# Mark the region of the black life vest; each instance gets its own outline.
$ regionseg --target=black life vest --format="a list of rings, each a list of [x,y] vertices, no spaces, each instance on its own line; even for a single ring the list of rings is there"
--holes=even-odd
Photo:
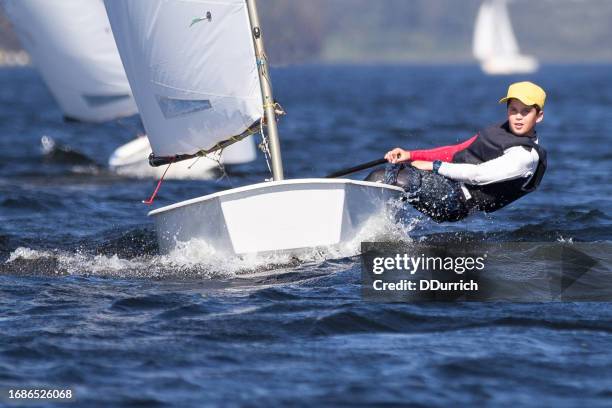
[[[535,172],[532,176],[479,186],[465,184],[472,197],[472,205],[482,211],[492,212],[497,210],[533,191],[539,186],[547,167],[547,152],[535,142],[537,136],[516,136],[509,130],[509,122],[489,127],[481,131],[473,143],[466,149],[456,153],[453,159],[453,163],[478,164],[501,157],[506,149],[517,146],[522,146],[528,150],[535,149],[539,157],[539,161]]]

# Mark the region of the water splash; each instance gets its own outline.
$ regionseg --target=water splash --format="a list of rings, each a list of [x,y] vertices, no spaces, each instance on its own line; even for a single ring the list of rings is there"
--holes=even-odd
[[[72,252],[64,250],[38,250],[24,247],[20,247],[11,252],[7,260],[0,267],[0,273],[24,275],[54,275],[95,276],[124,278],[171,279],[229,279],[240,276],[285,269],[307,263],[320,263],[328,260],[348,258],[359,254],[363,241],[412,242],[408,234],[418,223],[418,219],[398,218],[398,214],[402,209],[402,203],[397,203],[390,211],[381,213],[370,220],[353,240],[344,244],[327,247],[310,248],[296,253],[281,253],[251,254],[229,257],[225,254],[217,253],[205,240],[197,239],[180,243],[170,253],[163,255],[137,252],[132,257],[129,250],[119,254],[117,249],[100,254],[85,250]]]

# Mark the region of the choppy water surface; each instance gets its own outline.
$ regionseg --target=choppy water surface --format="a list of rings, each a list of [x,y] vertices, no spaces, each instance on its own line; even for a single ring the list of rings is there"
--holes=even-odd
[[[201,406],[207,404],[281,405],[414,403],[418,405],[475,404],[555,406],[585,404],[589,406],[609,406],[612,396],[612,309],[608,303],[551,303],[529,304],[489,303],[374,304],[362,301],[357,244],[335,251],[315,251],[302,259],[272,258],[221,259],[209,253],[204,243],[194,242],[169,256],[158,255],[153,227],[141,202],[154,189],[154,181],[121,178],[105,171],[104,164],[115,147],[130,140],[139,128],[136,117],[101,125],[66,123],[36,73],[30,69],[0,69],[0,344],[0,386],[52,385],[73,387],[81,406]],[[428,147],[468,138],[480,127],[501,119],[505,108],[496,104],[509,82],[519,78],[487,78],[474,67],[295,67],[274,70],[275,93],[289,114],[280,124],[286,172],[291,178],[316,176],[377,158],[390,147]],[[545,120],[538,132],[549,153],[549,170],[539,191],[490,216],[479,215],[462,223],[437,225],[412,212],[403,226],[383,220],[365,233],[364,238],[397,241],[610,242],[612,235],[612,164],[612,81],[609,67],[545,67],[532,78],[549,91]],[[221,180],[166,182],[155,205],[159,206],[267,178],[264,160],[232,168],[230,177]],[[83,154],[41,154],[40,138],[45,135]]]

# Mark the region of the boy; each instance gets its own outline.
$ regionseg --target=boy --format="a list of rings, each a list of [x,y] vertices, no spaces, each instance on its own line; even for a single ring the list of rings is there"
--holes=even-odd
[[[399,148],[389,151],[384,157],[395,166],[382,170],[376,170],[367,177],[368,181],[382,181],[402,187],[407,193],[409,202],[417,209],[438,222],[462,220],[473,210],[492,212],[501,208],[538,188],[546,168],[546,152],[538,143],[535,127],[544,117],[543,109],[546,97],[544,90],[531,82],[521,82],[510,85],[507,95],[499,103],[507,103],[507,122],[484,129],[468,140],[459,144],[426,150],[409,151]]]

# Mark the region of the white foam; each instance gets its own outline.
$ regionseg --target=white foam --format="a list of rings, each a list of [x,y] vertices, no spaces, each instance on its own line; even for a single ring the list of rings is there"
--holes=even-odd
[[[163,264],[184,267],[206,266],[213,270],[221,270],[231,274],[237,274],[282,265],[311,262],[319,262],[331,259],[337,259],[355,256],[361,252],[361,242],[413,242],[408,234],[418,223],[420,219],[408,218],[403,219],[398,216],[404,208],[402,202],[397,202],[389,210],[371,218],[352,241],[339,245],[314,248],[290,253],[284,252],[260,254],[252,254],[230,257],[224,254],[219,254],[203,240],[193,239],[188,242],[178,242],[173,250],[167,255],[159,257]]]
[[[18,259],[35,260],[43,258],[47,258],[53,256],[52,252],[35,250],[28,248],[23,247],[19,247],[14,251],[10,253],[9,258],[4,263],[9,263],[13,262]]]
[[[231,278],[235,276],[276,269],[291,265],[351,257],[360,254],[361,242],[412,242],[408,234],[419,221],[415,219],[398,220],[395,211],[388,213],[383,213],[371,219],[353,240],[340,246],[315,248],[302,251],[298,254],[288,253],[254,254],[232,257],[217,253],[204,240],[194,239],[186,243],[179,243],[173,251],[166,255],[148,255],[127,259],[114,255],[95,255],[82,252],[53,251],[37,250],[21,247],[11,253],[6,263],[9,264],[18,260],[32,260],[54,258],[59,264],[54,266],[60,272],[72,275],[90,275],[145,278],[158,278],[176,276],[183,276],[187,278]]]

